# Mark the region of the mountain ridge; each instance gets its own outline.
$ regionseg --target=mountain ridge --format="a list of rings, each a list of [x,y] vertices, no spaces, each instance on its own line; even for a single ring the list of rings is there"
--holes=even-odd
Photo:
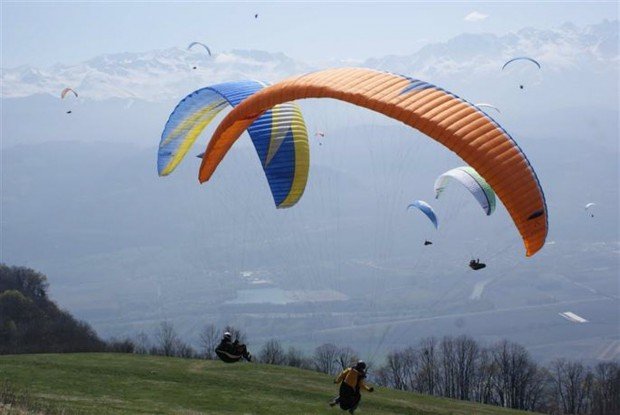
[[[69,65],[56,64],[44,69],[24,65],[14,68],[3,68],[1,78],[2,98],[18,98],[43,93],[57,96],[63,87],[70,85],[81,93],[80,99],[132,98],[153,102],[160,102],[175,98],[199,86],[241,78],[259,79],[274,82],[291,75],[319,69],[320,64],[297,61],[281,52],[237,49],[216,53],[212,56],[178,47],[140,52],[121,52],[100,55],[77,64]],[[538,57],[547,71],[588,71],[596,73],[608,73],[617,71],[618,59],[618,20],[605,20],[596,24],[579,27],[569,22],[555,29],[540,29],[529,27],[503,35],[487,33],[463,33],[444,42],[431,43],[408,55],[390,55],[365,60],[360,66],[410,74],[436,82],[447,77],[461,76],[482,77],[491,72],[497,72],[502,62],[512,56],[527,55]],[[334,66],[346,66],[351,63],[346,59],[331,60]]]

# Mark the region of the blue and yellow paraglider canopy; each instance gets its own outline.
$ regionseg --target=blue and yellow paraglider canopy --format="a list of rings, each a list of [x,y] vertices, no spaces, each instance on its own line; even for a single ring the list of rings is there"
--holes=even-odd
[[[285,103],[274,107],[260,116],[247,130],[255,148],[268,181],[276,206],[282,208],[293,206],[303,194],[307,180],[309,165],[309,146],[306,126],[299,107],[293,103]],[[193,92],[180,101],[170,116],[163,130],[158,151],[158,175],[163,176],[169,175],[183,159],[198,137],[220,111],[229,106],[235,107],[246,98],[261,90],[267,84],[250,80],[211,85]]]

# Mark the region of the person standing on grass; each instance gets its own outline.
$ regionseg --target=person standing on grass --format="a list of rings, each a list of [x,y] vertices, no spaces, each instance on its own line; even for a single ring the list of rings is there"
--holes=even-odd
[[[366,384],[364,380],[366,377],[366,363],[360,360],[353,366],[342,371],[338,377],[334,381],[334,383],[340,383],[339,396],[333,399],[329,404],[332,407],[338,404],[342,410],[348,410],[350,414],[354,414],[361,400],[361,394],[360,392],[362,388],[369,392],[373,392],[374,388]]]

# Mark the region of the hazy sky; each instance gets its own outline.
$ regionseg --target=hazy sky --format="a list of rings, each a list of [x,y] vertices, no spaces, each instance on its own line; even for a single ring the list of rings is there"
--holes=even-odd
[[[447,2],[439,4],[406,2],[396,3],[320,3],[301,2],[292,4],[281,2],[225,3],[189,2],[178,4],[163,2],[14,2],[1,0],[2,67],[9,68],[21,65],[47,66],[57,63],[76,63],[104,53],[133,52],[187,45],[190,41],[197,40],[207,43],[215,52],[237,48],[282,52],[300,60],[363,59],[390,54],[405,54],[414,52],[426,43],[446,40],[463,32],[488,32],[501,34],[528,26],[543,28],[558,26],[565,22],[585,25],[618,18],[618,2],[557,2],[541,4],[537,2],[505,2],[499,3],[477,2]]]

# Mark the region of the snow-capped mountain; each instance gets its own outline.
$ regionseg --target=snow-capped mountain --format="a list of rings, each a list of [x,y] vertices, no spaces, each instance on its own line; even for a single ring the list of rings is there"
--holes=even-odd
[[[307,71],[308,67],[282,54],[250,50],[235,50],[210,56],[202,51],[189,51],[177,48],[139,53],[124,53],[103,55],[76,65],[58,65],[45,69],[24,66],[13,69],[3,69],[2,74],[2,98],[23,97],[42,93],[58,95],[64,86],[70,86],[80,92],[81,97],[97,100],[112,98],[131,98],[154,102],[159,102],[177,98],[199,86],[241,78],[275,81],[294,74]]]
[[[141,53],[123,53],[103,55],[76,65],[56,65],[45,69],[26,66],[1,70],[2,98],[23,97],[43,93],[57,95],[67,85],[81,92],[81,96],[88,99],[129,98],[158,102],[175,99],[200,86],[234,79],[249,78],[273,82],[292,75],[318,69],[317,65],[309,65],[295,60],[283,54],[252,50],[235,50],[210,56],[200,49],[189,51],[178,47]],[[606,20],[598,24],[582,27],[568,23],[551,30],[525,28],[517,32],[499,36],[492,34],[462,34],[445,42],[428,44],[413,54],[405,56],[389,56],[368,59],[363,66],[407,74],[437,83],[451,78],[466,79],[483,79],[490,73],[496,73],[503,62],[514,56],[533,56],[543,64],[546,74],[568,71],[615,74],[618,69],[618,50],[619,22]],[[351,63],[344,58],[331,63],[337,66],[347,66]]]
[[[618,50],[619,22],[606,20],[601,23],[580,28],[568,22],[557,29],[541,30],[533,28],[525,28],[517,32],[499,36],[492,34],[462,34],[445,42],[426,45],[416,52],[407,56],[390,56],[368,59],[364,66],[404,73],[413,73],[424,78],[443,78],[451,76],[479,77],[489,73],[497,73],[503,62],[515,56],[532,56],[541,62],[547,71],[555,73],[568,70],[586,70],[593,74],[605,72],[616,71],[619,57]]]

